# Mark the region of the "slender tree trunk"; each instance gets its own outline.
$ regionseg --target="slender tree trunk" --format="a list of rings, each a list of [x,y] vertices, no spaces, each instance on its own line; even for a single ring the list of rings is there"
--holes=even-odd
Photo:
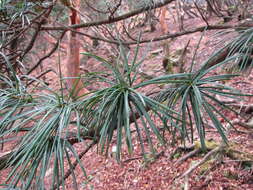
[[[89,92],[87,89],[85,89],[80,77],[81,76],[80,71],[80,40],[78,39],[78,35],[74,32],[70,31],[69,38],[68,54],[67,55],[68,57],[66,65],[67,70],[66,73],[66,77],[70,77],[67,81],[67,87],[69,91],[72,95],[73,97],[77,97],[85,94]],[[78,14],[77,10],[79,10],[80,6],[80,0],[75,0],[74,3],[74,8],[70,8],[70,23],[71,25],[76,24],[80,24],[80,17]],[[74,29],[77,31],[80,29]]]
[[[167,7],[165,6],[161,8],[161,12],[160,21],[161,29],[163,34],[167,34],[169,31],[168,24],[167,26],[166,19],[166,15]]]
[[[170,41],[172,40],[164,40],[161,45],[162,45],[163,49],[163,52],[164,56],[162,62],[163,67],[166,73],[173,73],[173,67],[170,62],[169,64],[169,59],[168,59],[170,55]],[[161,27],[162,35],[165,35],[169,33],[169,28],[167,23],[166,22],[166,16],[167,8],[165,5],[163,8],[162,6],[161,12],[160,19],[159,17]]]

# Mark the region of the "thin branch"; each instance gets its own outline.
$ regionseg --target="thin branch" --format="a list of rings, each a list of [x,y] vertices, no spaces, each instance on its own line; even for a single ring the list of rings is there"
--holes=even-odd
[[[248,130],[252,130],[253,128],[253,126],[251,124],[243,122],[237,121],[238,122],[233,122],[234,125],[238,125]]]
[[[194,2],[194,4],[198,11],[201,17],[207,25],[208,27],[209,25],[209,24],[206,18],[203,14],[203,13],[200,9],[196,2]]]
[[[69,30],[71,27],[71,29],[84,28],[93,26],[97,26],[101,25],[114,23],[137,15],[146,11],[149,11],[153,9],[159,8],[168,4],[176,0],[165,0],[153,5],[145,6],[141,8],[130,12],[117,17],[111,18],[110,17],[106,19],[98,21],[90,22],[88,23],[78,24],[67,26],[60,27],[46,26],[42,27],[42,30]]]
[[[209,160],[210,157],[215,154],[221,150],[221,148],[222,148],[224,147],[221,146],[217,147],[206,154],[203,159],[202,159],[197,163],[188,169],[185,173],[180,176],[180,178],[182,178],[188,176],[198,167],[203,164],[208,160]]]
[[[50,69],[48,70],[47,70],[43,72],[39,75],[34,78],[38,79],[50,72],[54,72],[54,73],[56,72],[51,69]],[[32,83],[36,81],[34,80],[30,81],[27,85],[28,86],[32,84]],[[48,85],[50,84],[45,82],[46,85]]]
[[[84,2],[87,6],[89,8],[93,11],[103,14],[105,14],[109,13],[108,9],[107,11],[103,11],[96,8],[90,5],[91,4],[87,2],[90,0],[85,0],[85,2]]]
[[[186,31],[179,32],[172,34],[165,35],[160,37],[156,38],[150,40],[150,39],[140,41],[139,44],[144,43],[159,41],[171,38],[173,38],[189,34],[199,32],[203,32],[205,30],[215,30],[237,28],[243,27],[247,28],[249,27],[253,27],[253,22],[245,24],[243,24],[227,25],[229,24],[219,25],[213,25],[198,27],[199,28],[190,29]],[[125,43],[125,45],[132,45],[137,43],[135,42],[128,42],[130,43]]]
[[[112,10],[110,10],[110,14],[109,19],[113,19],[114,17],[114,15],[121,5],[122,1],[123,0],[119,0],[119,2],[115,7],[114,6]]]
[[[20,59],[21,61],[24,57],[32,48],[33,47],[38,35],[39,35],[40,29],[42,24],[40,23],[38,23],[36,28],[34,34],[33,34],[31,39],[24,51]]]
[[[57,42],[48,54],[47,54],[38,61],[38,62],[25,74],[28,75],[38,67],[43,61],[51,56],[57,49],[59,45],[61,40],[64,36],[66,32],[66,30],[64,31],[63,32]]]
[[[130,33],[128,31],[124,23],[123,24],[123,29],[125,32],[128,38],[129,38],[137,43],[138,40],[136,39],[133,38],[135,37],[132,37]]]
[[[211,12],[212,12],[218,17],[222,17],[223,15],[216,11],[213,7],[210,1],[209,0],[205,1],[207,2],[207,6],[209,7]]]
[[[152,42],[160,41],[172,38],[174,38],[190,34],[198,32],[202,32],[205,30],[216,30],[229,29],[233,29],[245,27],[245,28],[252,27],[253,27],[253,22],[249,22],[251,23],[243,24],[229,24],[215,25],[203,26],[196,28],[191,29],[179,32],[173,33],[175,34],[167,34],[157,38],[140,40],[139,43],[140,44]],[[138,43],[139,42],[134,41],[130,42],[120,42],[116,40],[110,40],[103,38],[90,35],[89,34],[78,31],[75,31],[71,29],[70,30],[77,33],[78,34],[83,35],[89,38],[96,40],[103,41],[105,42],[120,45],[118,44],[129,45],[134,45]]]
[[[200,147],[199,149],[196,149],[190,152],[176,161],[175,164],[176,165],[178,165],[187,160],[187,159],[192,157],[201,152],[201,151]]]
[[[24,51],[20,59],[21,61],[27,53],[32,49],[36,40],[38,36],[40,31],[41,31],[41,27],[44,23],[46,19],[47,19],[50,14],[52,10],[53,6],[52,6],[42,14],[40,15],[41,17],[39,22],[35,24],[37,24],[37,28],[36,26],[35,31],[30,41]]]

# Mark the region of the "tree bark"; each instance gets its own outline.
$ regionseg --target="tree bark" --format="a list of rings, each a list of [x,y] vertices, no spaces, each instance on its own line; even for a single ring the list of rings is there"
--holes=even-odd
[[[80,65],[80,40],[79,40],[77,35],[74,31],[70,31],[69,36],[69,43],[67,56],[68,56],[66,65],[67,71],[66,70],[67,84],[67,88],[73,97],[76,97],[81,96],[89,92],[88,90],[84,88],[84,85],[81,80]],[[71,25],[80,24],[80,16],[79,16],[77,11],[80,7],[80,0],[75,0],[74,8],[70,8],[70,23]],[[76,28],[75,31],[79,31],[81,29]]]
[[[167,7],[165,6],[161,8],[161,12],[160,21],[161,26],[162,34],[166,34],[169,33],[169,29],[167,24],[166,21],[166,15]]]

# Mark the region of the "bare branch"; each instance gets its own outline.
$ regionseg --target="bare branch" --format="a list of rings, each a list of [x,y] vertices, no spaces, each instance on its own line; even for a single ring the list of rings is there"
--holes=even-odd
[[[159,8],[168,4],[176,0],[165,0],[162,2],[160,2],[154,5],[146,6],[136,10],[130,12],[117,17],[111,18],[110,17],[104,20],[96,21],[87,23],[71,25],[72,26],[64,26],[60,27],[46,26],[42,27],[42,30],[67,30],[80,28],[84,28],[93,26],[97,26],[101,25],[114,23],[137,15],[146,11],[149,11],[153,9]]]
[[[209,153],[206,154],[203,159],[188,169],[185,173],[180,176],[180,178],[182,178],[188,176],[198,167],[203,164],[208,160],[210,159],[210,157],[220,151],[220,150],[224,147],[221,146],[217,147],[209,152]]]
[[[167,34],[157,38],[140,40],[139,43],[140,44],[152,42],[160,41],[172,38],[174,38],[190,34],[198,32],[202,32],[205,30],[216,30],[229,29],[233,29],[245,27],[245,28],[252,27],[253,27],[253,22],[249,22],[251,23],[243,24],[227,24],[215,25],[203,26],[196,28],[191,29],[179,32],[177,32],[173,34]],[[110,40],[103,38],[90,35],[79,31],[74,31],[73,29],[69,29],[72,31],[77,33],[78,34],[83,35],[89,38],[96,40],[103,41],[105,42],[120,45],[118,44],[129,45],[133,45],[137,44],[137,41],[125,42],[120,42],[116,40]]]
[[[67,31],[63,31],[63,32],[55,45],[48,54],[43,57],[25,74],[28,75],[38,67],[43,61],[51,56],[57,49],[59,45],[61,40],[65,34],[66,32]]]

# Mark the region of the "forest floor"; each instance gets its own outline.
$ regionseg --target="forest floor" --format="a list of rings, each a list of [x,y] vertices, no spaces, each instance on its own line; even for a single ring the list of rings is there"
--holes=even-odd
[[[80,172],[78,179],[80,185],[80,189],[109,190],[129,190],[133,189],[140,190],[177,190],[187,188],[194,190],[226,190],[253,189],[253,175],[252,160],[250,163],[224,156],[221,163],[216,159],[217,155],[210,159],[212,163],[206,164],[197,168],[187,177],[179,178],[185,171],[204,157],[204,153],[197,154],[194,156],[179,164],[175,163],[179,158],[189,153],[188,152],[182,152],[173,156],[173,154],[177,148],[169,143],[166,147],[162,147],[157,140],[154,140],[158,152],[158,156],[154,158],[150,158],[150,162],[145,163],[141,155],[141,151],[136,136],[133,140],[135,145],[133,155],[128,155],[126,146],[122,158],[122,162],[118,164],[112,153],[106,157],[97,153],[97,148],[95,147],[82,159],[87,171],[88,179],[83,177]],[[206,31],[201,41],[196,59],[196,69],[216,50],[223,45],[219,43],[225,36],[217,36],[217,31]],[[202,33],[198,32],[193,34],[183,36],[169,42],[172,56],[178,50],[182,50],[190,39],[188,50],[185,58],[186,62],[185,67],[186,71],[189,66]],[[252,141],[253,139],[252,130],[243,128],[242,126],[235,125],[236,130],[232,129],[228,136],[229,142],[235,143],[238,149],[244,152],[253,153],[253,146]],[[141,49],[141,56],[145,56],[149,57],[144,61],[141,71],[151,76],[158,76],[164,74],[162,63],[163,56],[162,52],[154,55],[150,53],[144,55],[148,46],[144,44]],[[240,90],[244,93],[253,94],[253,72],[234,78],[225,84]],[[219,143],[222,141],[210,121],[206,135],[208,140],[212,140]],[[97,71],[102,68],[100,64],[91,59],[85,64],[85,68],[89,71]],[[204,25],[204,23],[198,18],[185,21],[185,29]],[[239,106],[237,108],[238,112],[244,105],[251,105],[253,102],[252,98],[247,97],[232,103]],[[233,122],[247,122],[242,117],[228,112],[224,114]],[[164,42],[155,42],[150,45],[150,52],[159,52]],[[156,32],[147,32],[142,36],[149,38],[160,36],[161,32],[158,25]],[[167,24],[172,27],[169,33],[174,33],[178,31],[177,26],[172,22]],[[99,49],[97,53],[102,57],[106,57],[106,50]],[[84,143],[80,143],[75,146],[80,151],[83,149]],[[71,177],[66,181],[69,185],[67,189],[72,189]],[[220,19],[212,19],[211,23],[219,23]],[[172,139],[169,133],[165,135],[168,140]],[[143,92],[151,92],[150,87]],[[216,72],[223,72],[223,68]],[[224,101],[231,101],[227,99],[221,99]],[[95,87],[91,85],[91,89]],[[156,124],[159,125],[159,120]]]
[[[102,155],[97,152],[97,147],[94,147],[81,159],[86,169],[87,177],[84,177],[78,166],[76,169],[76,176],[80,189],[95,190],[130,190],[134,189],[139,190],[177,190],[188,187],[193,190],[201,190],[205,189],[212,190],[225,190],[253,189],[252,159],[250,163],[243,160],[234,159],[224,156],[222,162],[218,162],[215,157],[211,158],[212,163],[203,167],[199,167],[188,176],[183,178],[179,178],[186,170],[205,156],[205,153],[200,153],[179,164],[175,161],[189,152],[184,151],[174,154],[176,147],[169,143],[165,146],[161,146],[159,142],[154,138],[154,142],[159,154],[155,157],[150,157],[150,161],[146,162],[142,159],[140,147],[137,140],[137,136],[134,135],[133,141],[134,145],[134,151],[132,155],[127,154],[127,147],[123,147],[122,162],[118,163],[112,153],[107,156]],[[148,45],[142,44],[140,56],[148,56],[140,69],[145,73],[152,76],[158,76],[164,74],[164,70],[162,66],[163,55],[160,51],[163,42],[155,42]],[[253,154],[253,130],[247,129],[239,125],[234,125],[237,130],[231,129],[228,135],[229,142],[233,142],[239,150]],[[198,49],[198,53],[196,59],[196,68],[214,52],[214,50],[221,46],[220,41],[223,37],[214,35],[219,31],[206,31]],[[196,33],[179,37],[169,42],[172,54],[178,50],[182,50],[190,39],[190,41],[185,59],[186,60],[185,69],[189,68],[189,66],[202,33]],[[253,94],[253,72],[235,78],[225,84],[240,90],[244,93]],[[89,72],[93,72],[100,71],[104,69],[101,64],[92,59],[88,59],[83,58],[82,68]],[[212,140],[220,144],[221,140],[216,130],[210,122],[206,134],[207,140]],[[184,25],[185,29],[198,26],[203,26],[205,23],[198,18],[194,18],[185,21]],[[108,58],[109,45],[103,44],[93,51],[103,57]],[[245,98],[232,103],[239,106],[236,109],[240,110],[240,105],[249,105],[253,104],[253,99],[246,96]],[[225,115],[233,122],[246,122],[243,118],[232,113],[226,112]],[[150,38],[162,35],[158,25],[157,30],[153,32],[148,32],[144,33],[143,38]],[[59,88],[54,82],[56,77],[54,74],[47,74],[46,79],[53,88]],[[173,20],[169,18],[167,26],[171,26],[170,33],[174,33],[178,31],[177,27]],[[65,182],[67,190],[73,190],[73,184],[71,175]],[[74,145],[78,153],[83,150],[87,143],[81,142]],[[55,65],[57,54],[51,60],[53,64],[44,64],[46,68],[53,68]],[[0,183],[3,182],[9,170],[1,171],[0,178]],[[100,87],[90,83],[88,87],[91,90]],[[212,19],[212,23],[219,23],[220,19]],[[166,133],[165,137],[170,140],[171,136]],[[148,46],[151,50],[145,55]],[[144,93],[152,90],[145,88]],[[159,52],[153,54],[149,52]],[[160,125],[158,120],[156,125]],[[225,102],[230,100],[223,99]],[[217,72],[223,72],[222,69]],[[181,145],[179,141],[177,145]]]

